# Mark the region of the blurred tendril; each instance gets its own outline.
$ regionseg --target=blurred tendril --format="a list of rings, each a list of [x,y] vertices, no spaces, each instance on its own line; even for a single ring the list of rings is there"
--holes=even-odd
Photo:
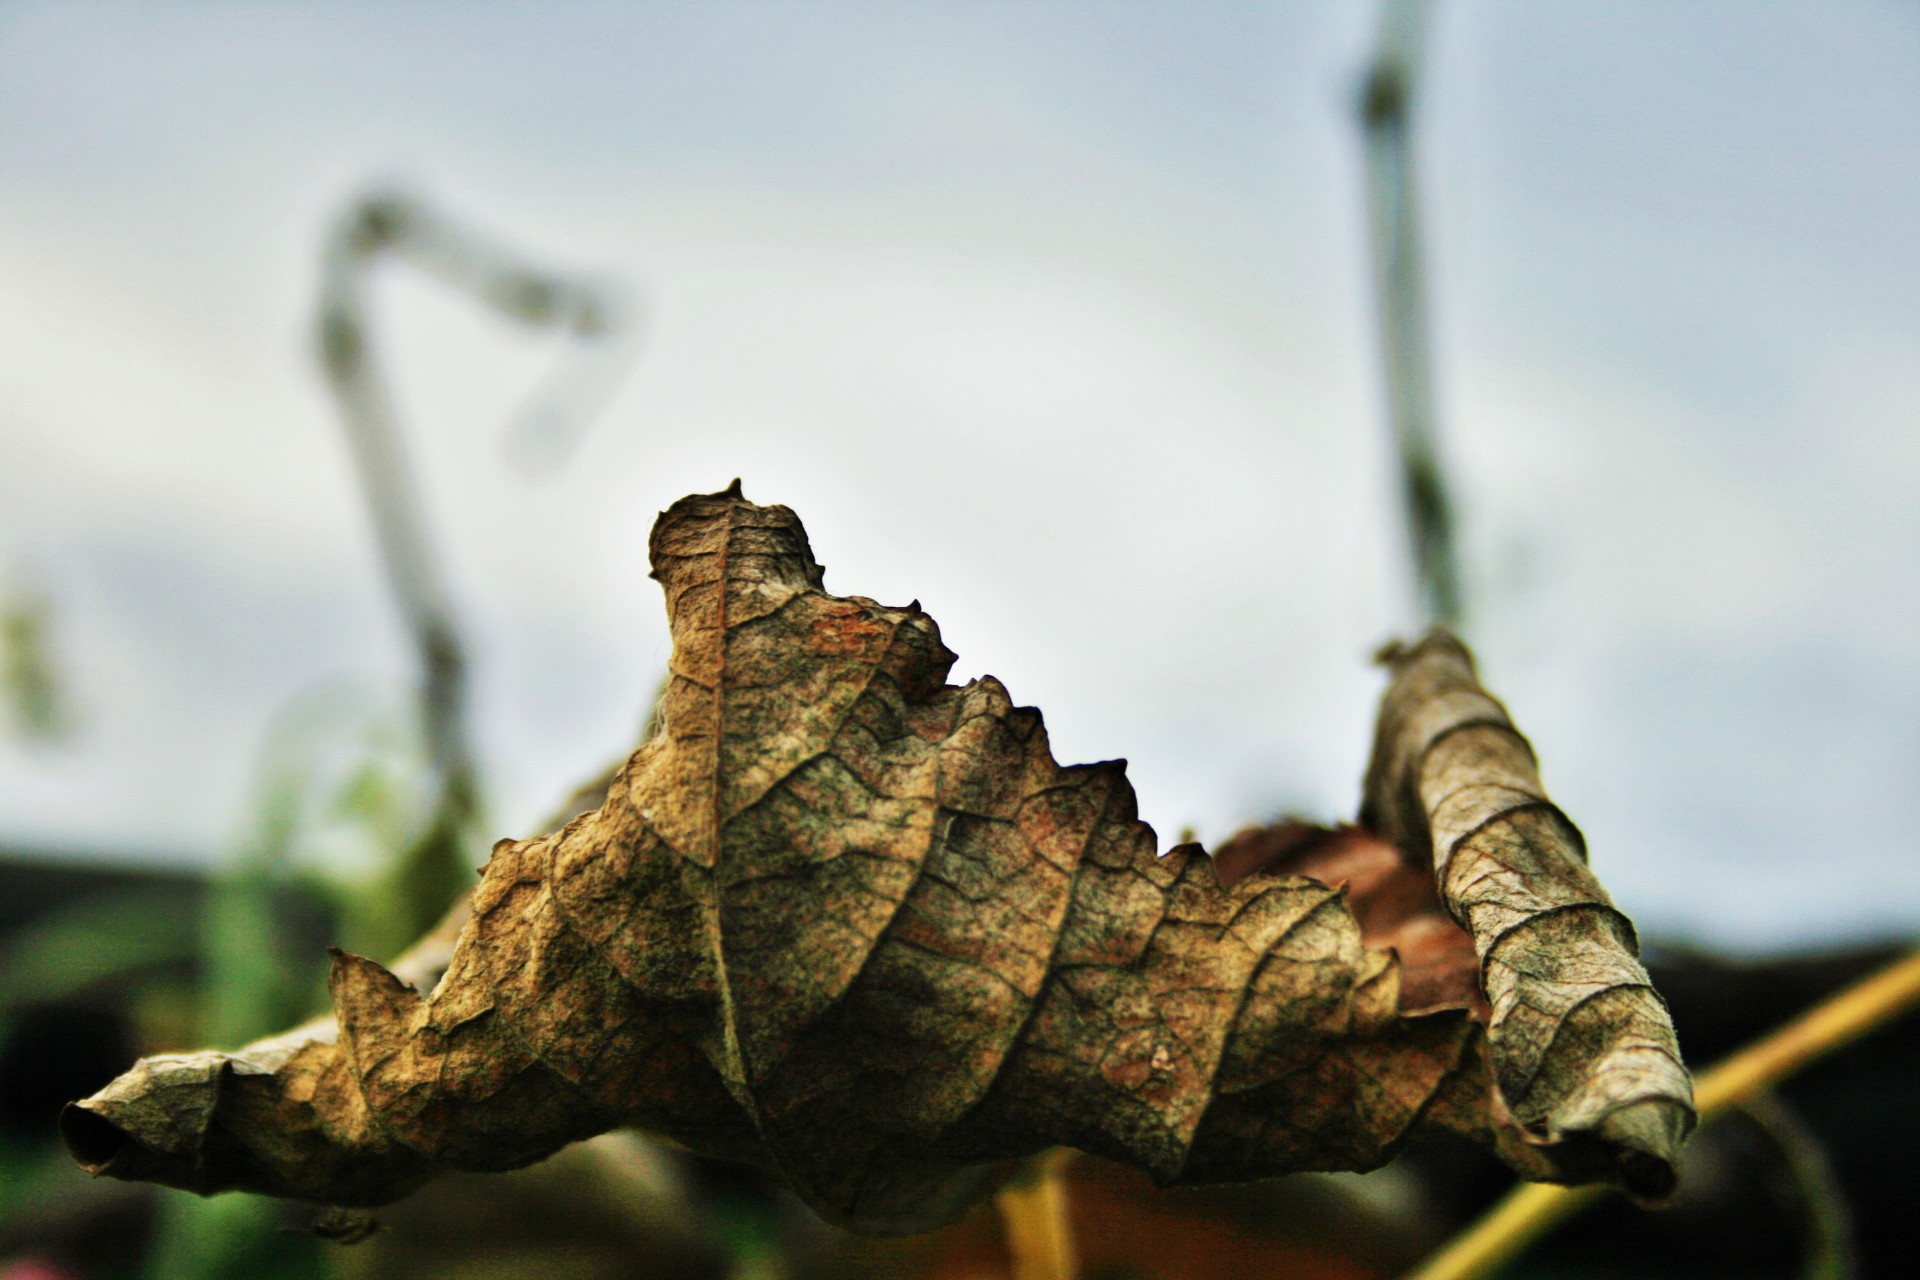
[[[478,820],[479,790],[466,712],[466,648],[396,416],[373,320],[372,285],[375,270],[385,259],[403,261],[513,321],[561,332],[567,340],[561,359],[510,419],[505,437],[508,459],[530,474],[552,470],[565,458],[588,420],[602,408],[638,353],[636,311],[620,290],[607,281],[542,269],[404,192],[376,188],[354,201],[331,230],[324,248],[317,334],[322,365],[356,463],[390,586],[421,666],[420,705],[435,798],[428,827],[393,868],[391,889],[406,903],[404,938],[430,927],[452,897],[471,883],[471,860],[465,847]]]
[[[1364,136],[1372,250],[1389,416],[1398,455],[1401,487],[1415,580],[1424,619],[1460,630],[1464,612],[1463,590],[1456,549],[1453,506],[1439,448],[1412,137],[1412,111],[1422,65],[1431,0],[1384,0],[1377,52],[1364,78],[1358,107]]]

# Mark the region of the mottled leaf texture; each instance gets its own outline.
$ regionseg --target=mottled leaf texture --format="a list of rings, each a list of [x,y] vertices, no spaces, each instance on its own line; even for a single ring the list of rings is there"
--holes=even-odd
[[[1545,795],[1531,748],[1496,701],[1479,686],[1468,650],[1450,634],[1438,629],[1409,650],[1391,646],[1381,657],[1396,673],[1382,705],[1361,819],[1413,856],[1432,865],[1445,910],[1470,932],[1481,966],[1481,987],[1491,1007],[1487,1038],[1500,1098],[1531,1138],[1568,1147],[1563,1159],[1583,1175],[1597,1177],[1615,1166],[1627,1187],[1657,1198],[1672,1190],[1672,1156],[1694,1123],[1690,1086],[1665,1007],[1638,960],[1634,926],[1612,903],[1588,867],[1581,833]]]
[[[601,804],[549,835],[498,844],[448,959],[428,943],[396,974],[356,955],[335,956],[335,1018],[238,1051],[152,1057],[66,1115],[68,1143],[92,1171],[211,1192],[235,1187],[330,1204],[379,1205],[446,1169],[509,1170],[613,1125],[637,1125],[704,1152],[772,1167],[825,1216],[872,1231],[917,1230],[951,1218],[1004,1176],[1008,1162],[1062,1144],[1135,1165],[1165,1183],[1248,1179],[1296,1170],[1373,1168],[1422,1128],[1473,1133],[1533,1178],[1604,1178],[1660,1195],[1691,1110],[1666,1017],[1632,956],[1632,934],[1584,869],[1573,828],[1541,797],[1524,744],[1473,681],[1463,650],[1441,636],[1402,656],[1387,700],[1367,811],[1398,849],[1363,831],[1278,828],[1230,844],[1226,885],[1197,845],[1158,854],[1119,762],[1060,767],[1039,718],[990,678],[948,686],[951,655],[924,611],[829,595],[796,516],[743,500],[737,488],[675,503],[652,533],[653,575],[665,589],[675,650],[658,728],[612,781]],[[1436,848],[1445,906],[1471,938],[1440,911],[1428,848]]]

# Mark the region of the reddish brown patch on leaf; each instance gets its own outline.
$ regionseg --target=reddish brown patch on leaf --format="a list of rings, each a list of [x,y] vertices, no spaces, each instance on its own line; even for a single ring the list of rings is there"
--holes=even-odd
[[[1402,962],[1398,1010],[1406,1016],[1463,1008],[1484,1024],[1491,1012],[1479,985],[1479,964],[1470,935],[1445,914],[1430,869],[1419,868],[1387,842],[1358,826],[1321,827],[1298,819],[1285,819],[1268,827],[1244,829],[1213,853],[1222,884],[1231,884],[1257,872],[1306,876],[1346,892],[1346,901],[1360,927],[1363,943],[1370,948],[1391,949]]]
[[[857,608],[832,609],[809,624],[808,641],[814,652],[824,656],[839,656],[865,653],[877,640],[888,634],[888,629],[875,621],[864,611]]]

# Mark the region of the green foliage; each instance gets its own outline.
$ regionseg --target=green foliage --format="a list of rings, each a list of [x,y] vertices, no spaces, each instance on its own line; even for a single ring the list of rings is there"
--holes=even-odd
[[[16,730],[26,737],[47,739],[59,737],[70,728],[70,717],[50,646],[51,608],[47,598],[36,592],[21,592],[0,603],[0,696],[6,703]]]
[[[312,948],[290,946],[278,916],[284,899],[299,887],[321,887],[338,906],[343,946],[391,956],[438,918],[454,895],[473,882],[472,838],[478,806],[471,778],[457,776],[426,805],[430,771],[418,739],[348,689],[332,685],[297,700],[277,719],[263,748],[255,816],[226,868],[213,887],[198,937],[203,971],[199,1040],[234,1046],[308,1016],[324,1003],[324,955]],[[328,1244],[288,1226],[287,1209],[259,1196],[229,1195],[206,1199],[171,1194],[163,1199],[159,1229],[145,1274],[160,1278],[320,1277],[332,1274]]]
[[[68,1000],[102,984],[192,958],[198,945],[198,932],[193,921],[177,909],[178,904],[150,890],[130,890],[97,894],[50,913],[13,932],[0,949],[0,1014],[28,1003]]]
[[[229,1195],[205,1199],[171,1194],[161,1200],[159,1232],[147,1259],[143,1280],[326,1280],[335,1274],[325,1241],[287,1228],[284,1208],[269,1200],[249,1195]]]

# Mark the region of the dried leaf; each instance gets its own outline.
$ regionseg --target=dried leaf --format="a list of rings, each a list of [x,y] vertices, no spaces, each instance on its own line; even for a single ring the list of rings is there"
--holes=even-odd
[[[509,1169],[615,1125],[640,1125],[701,1151],[772,1167],[823,1214],[868,1230],[917,1230],[949,1219],[1002,1178],[1006,1163],[1051,1146],[1072,1146],[1142,1168],[1163,1183],[1247,1179],[1297,1170],[1375,1167],[1421,1126],[1473,1132],[1533,1177],[1604,1177],[1659,1190],[1637,1161],[1670,1162],[1679,1133],[1619,1121],[1649,1106],[1685,1107],[1684,1073],[1650,1103],[1652,1073],[1600,1030],[1621,1026],[1631,999],[1577,998],[1603,969],[1600,944],[1631,945],[1610,915],[1543,926],[1535,901],[1566,909],[1567,892],[1516,881],[1460,879],[1475,859],[1446,861],[1447,907],[1474,929],[1492,1000],[1492,1040],[1482,1034],[1459,933],[1416,897],[1372,926],[1416,962],[1370,946],[1344,890],[1305,875],[1259,869],[1226,886],[1197,845],[1158,855],[1119,762],[1063,767],[1053,762],[1038,712],[1014,706],[997,680],[946,685],[952,658],[925,612],[830,595],[793,513],[747,503],[735,489],[677,502],[654,528],[653,573],[665,588],[675,647],[659,728],[613,781],[601,806],[550,835],[497,845],[444,977],[425,994],[366,958],[337,954],[332,983],[337,1018],[240,1051],[152,1058],[67,1114],[68,1143],[90,1170],[209,1192],[236,1187],[330,1203],[378,1205],[445,1169]],[[1398,802],[1451,755],[1399,729],[1426,725],[1409,663],[1389,694],[1376,779],[1397,844],[1424,848],[1425,810]],[[1323,844],[1319,871],[1355,883],[1386,847],[1352,834]],[[1583,948],[1539,991],[1514,978],[1569,935]],[[1520,866],[1598,892],[1536,850]],[[1518,1011],[1561,1008],[1560,1036]]]
[[[1666,1008],[1637,958],[1636,932],[1587,867],[1584,842],[1577,828],[1544,794],[1532,751],[1499,704],[1479,686],[1466,647],[1440,629],[1410,649],[1391,648],[1381,655],[1395,673],[1381,712],[1361,818],[1422,862],[1430,859],[1445,907],[1470,933],[1481,964],[1481,984],[1491,1007],[1487,1044],[1501,1100],[1532,1142],[1557,1147],[1556,1162],[1583,1180],[1615,1175],[1631,1192],[1661,1198],[1673,1190],[1672,1158],[1695,1122],[1690,1086]]]

